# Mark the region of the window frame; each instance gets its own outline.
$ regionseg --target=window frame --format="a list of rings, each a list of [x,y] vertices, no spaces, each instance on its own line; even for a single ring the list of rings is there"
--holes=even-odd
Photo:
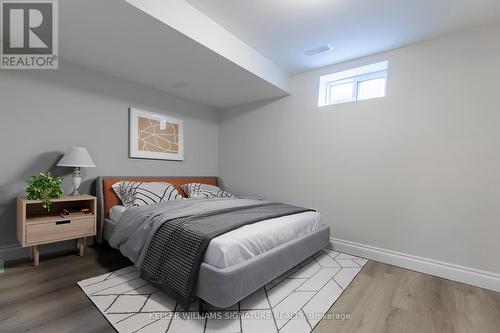
[[[384,92],[383,96],[368,98],[363,100],[385,97],[387,92],[388,61],[386,61],[377,63],[327,75],[320,77],[320,86],[318,103],[318,107],[329,106],[339,104],[363,101],[358,99],[359,91],[359,87],[362,82],[383,78],[385,79]],[[350,101],[340,102],[332,102],[331,88],[342,84],[353,83],[352,99]]]
[[[355,101],[355,99],[351,99],[350,101],[340,102],[335,103],[331,102],[332,100],[331,92],[331,88],[334,87],[350,83],[353,83],[353,92],[351,93],[351,97],[354,97],[354,90],[357,90],[357,86],[356,81],[352,78],[349,78],[345,79],[329,82],[326,85],[326,91],[325,96],[326,94],[326,100],[327,104],[326,105],[338,104],[347,103]]]

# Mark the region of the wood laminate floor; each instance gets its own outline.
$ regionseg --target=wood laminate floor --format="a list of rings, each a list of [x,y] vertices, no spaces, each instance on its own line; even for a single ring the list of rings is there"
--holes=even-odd
[[[463,332],[480,333],[500,332],[500,293],[495,292],[448,280],[376,262],[370,260],[328,312],[332,314],[350,314],[350,320],[323,320],[315,328],[314,333],[349,332],[364,333],[362,332],[433,333]]]
[[[334,314],[349,314],[351,319],[323,319],[315,329],[313,333],[350,332],[421,332],[425,333],[440,332],[500,332],[500,293],[493,292],[376,262],[369,262],[328,312]],[[81,258],[74,254],[43,257],[39,266],[35,268],[27,261],[10,264],[0,276],[0,332],[113,332],[113,329],[83,293],[76,284],[77,281],[130,265],[131,263],[116,251],[107,247],[101,247],[97,249],[88,248],[85,256]]]

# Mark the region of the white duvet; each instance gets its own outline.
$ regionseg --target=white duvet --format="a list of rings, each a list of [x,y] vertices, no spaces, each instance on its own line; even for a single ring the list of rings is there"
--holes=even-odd
[[[323,225],[322,221],[322,217],[320,213],[311,211],[302,213],[268,220],[244,226],[212,239],[205,253],[204,262],[213,266],[220,268],[230,267],[272,249],[293,239],[301,237],[318,230]],[[126,208],[123,206],[114,206],[109,211],[111,220],[118,223]]]

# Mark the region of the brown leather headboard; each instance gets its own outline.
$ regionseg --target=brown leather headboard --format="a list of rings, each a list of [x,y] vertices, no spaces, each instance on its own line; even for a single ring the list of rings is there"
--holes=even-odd
[[[102,242],[102,227],[104,219],[109,217],[109,209],[114,206],[122,203],[112,188],[112,185],[120,181],[160,182],[167,182],[175,186],[181,195],[185,196],[185,194],[180,187],[185,184],[195,182],[212,185],[218,185],[218,177],[140,177],[134,176],[130,177],[116,176],[112,176],[108,177],[98,177],[97,180],[98,214],[98,224],[99,222],[97,240]]]

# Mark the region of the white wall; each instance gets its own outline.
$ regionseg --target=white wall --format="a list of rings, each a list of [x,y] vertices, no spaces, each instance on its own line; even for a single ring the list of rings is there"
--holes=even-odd
[[[174,96],[67,63],[62,63],[59,70],[0,71],[0,246],[18,244],[15,235],[15,197],[25,190],[24,180],[41,172],[52,170],[59,175],[65,174],[65,192],[71,192],[71,169],[55,167],[61,156],[70,146],[86,146],[98,167],[84,169],[81,176],[87,180],[82,186],[83,191],[89,191],[91,186],[90,180],[99,175],[120,175],[217,176],[219,115],[215,110]],[[185,134],[185,162],[133,159],[128,158],[128,110],[130,106],[167,114],[183,119]],[[51,247],[43,245],[42,250]]]
[[[479,269],[500,273],[500,137],[500,26],[498,24],[437,39],[381,54],[297,75],[292,78],[291,96],[277,100],[225,110],[221,125],[219,175],[228,189],[237,193],[248,194],[320,209],[332,230],[332,235],[337,238],[399,252]],[[320,108],[316,107],[319,75],[389,59],[388,94],[386,98]]]

